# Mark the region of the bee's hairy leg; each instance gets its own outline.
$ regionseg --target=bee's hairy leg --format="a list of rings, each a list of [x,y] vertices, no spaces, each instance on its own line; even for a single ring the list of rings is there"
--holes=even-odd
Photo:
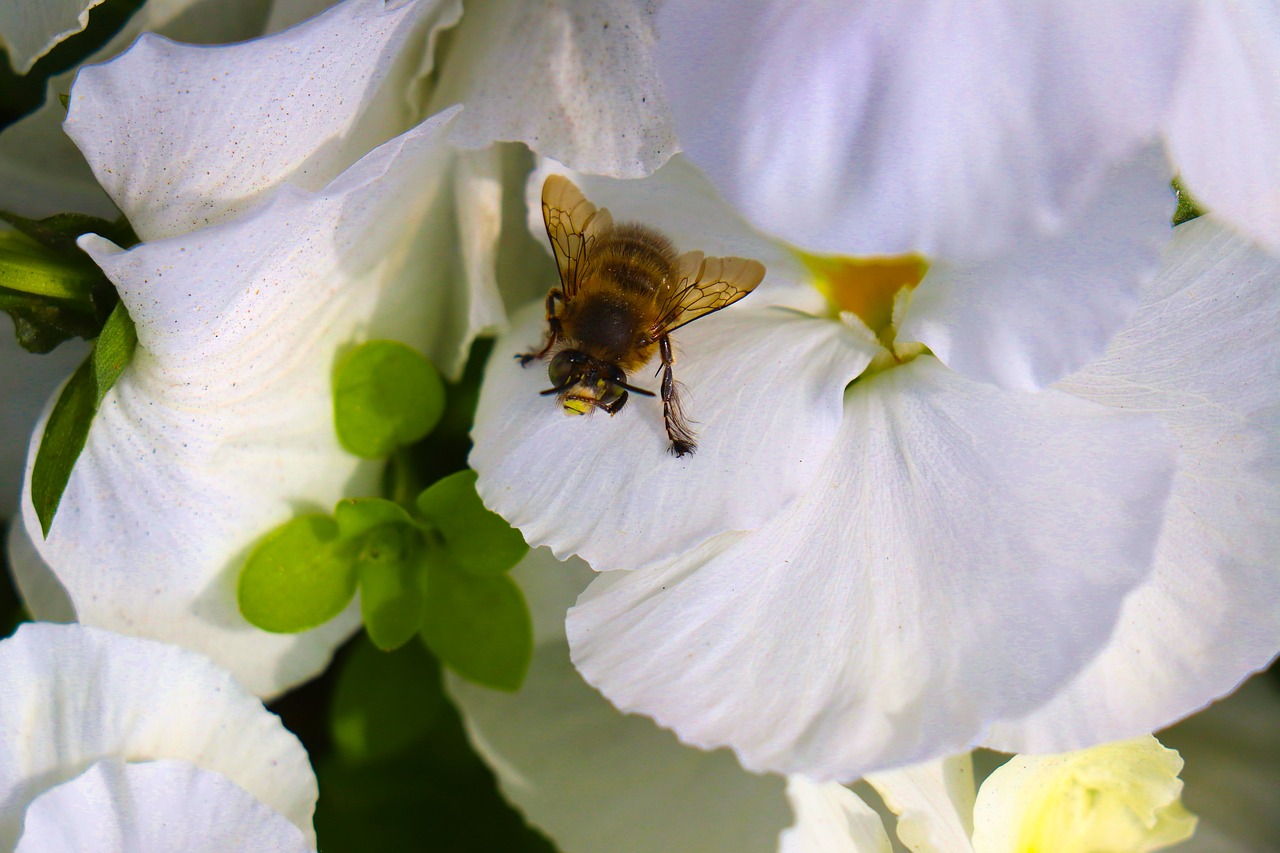
[[[669,336],[663,335],[659,340],[659,348],[662,365],[661,397],[663,404],[664,425],[671,444],[670,451],[677,457],[694,454],[696,447],[696,440],[681,409],[672,369],[674,362]]]
[[[610,404],[606,404],[600,403],[599,406],[611,416],[617,414],[624,406],[627,402],[629,396],[628,392],[624,390],[619,398]]]
[[[556,313],[556,302],[564,304],[565,298],[563,292],[558,289],[552,289],[548,294],[546,301],[546,318],[548,326],[548,337],[546,343],[542,349],[535,353],[525,353],[515,355],[522,367],[526,367],[531,361],[543,359],[563,335],[563,329],[559,318]]]

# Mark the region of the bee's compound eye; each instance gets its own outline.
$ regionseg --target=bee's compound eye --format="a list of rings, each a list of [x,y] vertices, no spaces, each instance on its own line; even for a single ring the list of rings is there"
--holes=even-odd
[[[563,350],[554,357],[548,366],[548,373],[554,387],[560,387],[570,380],[576,369],[582,365],[586,358],[585,354],[576,350]]]

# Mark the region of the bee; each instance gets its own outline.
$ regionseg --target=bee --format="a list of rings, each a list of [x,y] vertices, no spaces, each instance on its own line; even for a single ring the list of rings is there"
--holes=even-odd
[[[766,268],[755,259],[705,257],[699,250],[677,255],[669,238],[645,226],[631,223],[615,224],[607,209],[598,209],[563,175],[551,175],[541,191],[544,222],[560,274],[560,287],[551,289],[546,298],[547,337],[540,351],[516,355],[522,366],[550,357],[548,373],[553,386],[539,393],[556,396],[565,414],[582,415],[600,408],[612,416],[622,409],[631,393],[654,398],[654,392],[631,385],[627,377],[659,354],[664,424],[672,453],[678,457],[694,453],[697,441],[681,408],[675,376],[671,333],[693,321],[735,303],[753,290],[764,278]]]

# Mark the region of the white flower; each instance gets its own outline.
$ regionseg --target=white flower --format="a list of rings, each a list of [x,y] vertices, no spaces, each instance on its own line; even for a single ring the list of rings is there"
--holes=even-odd
[[[473,459],[482,496],[536,544],[582,556],[603,572],[568,616],[574,665],[620,709],[649,715],[696,747],[731,746],[747,768],[843,779],[968,748],[986,738],[1008,750],[1063,751],[1153,730],[1225,693],[1280,649],[1276,457],[1275,264],[1205,221],[1182,227],[1163,271],[1109,357],[1061,388],[1035,393],[1002,390],[949,369],[912,343],[943,307],[923,292],[895,301],[895,322],[878,339],[853,318],[847,326],[768,306],[780,299],[763,288],[738,306],[681,330],[677,376],[689,386],[688,407],[705,426],[701,451],[689,461],[665,457],[659,410],[640,401],[615,418],[566,419],[536,393],[547,381],[504,357],[537,340],[543,322],[531,311],[497,346],[477,413]],[[676,161],[645,181],[627,185],[584,178],[583,191],[616,215],[667,227],[684,248],[763,257],[776,293],[794,293],[803,275],[726,212],[709,218],[704,186]],[[985,329],[969,314],[969,335]],[[1239,519],[1229,507],[1257,508]],[[1248,342],[1220,352],[1224,340]]]
[[[951,368],[1009,387],[1043,387],[1098,356],[1136,303],[1136,289],[1152,270],[1121,246],[1095,287],[1081,282],[1081,267],[1044,251],[1044,243],[1067,235],[1079,220],[1115,237],[1161,224],[1168,212],[1105,202],[1116,172],[1145,150],[1157,157],[1147,186],[1154,188],[1180,171],[1183,184],[1220,216],[1274,252],[1280,250],[1280,84],[1280,17],[1272,4],[1207,0],[1179,5],[1139,0],[1108,4],[995,3],[961,10],[885,0],[838,5],[751,0],[729,16],[705,4],[676,0],[662,6],[656,57],[685,152],[753,223],[810,251],[861,256],[916,254],[968,271],[954,275],[957,311],[986,313],[998,339],[1012,331],[1041,347],[1053,339],[1074,342],[1074,352],[1038,360],[1030,377],[997,369],[1009,354],[998,351],[979,375],[972,356],[950,351],[962,327],[946,313],[920,339]],[[1059,329],[1031,326],[1010,293],[1036,297]],[[962,343],[968,349],[1003,349],[979,335]]]
[[[316,847],[311,822],[317,796],[316,781],[302,746],[261,703],[203,656],[160,643],[79,626],[28,624],[0,644],[0,682],[6,686],[0,705],[0,850],[27,853],[55,851],[179,851],[264,850],[299,853]]]
[[[845,788],[746,773],[726,751],[707,753],[684,746],[643,718],[622,715],[582,681],[571,665],[564,635],[564,613],[593,575],[582,561],[557,562],[546,549],[537,549],[512,572],[529,602],[534,621],[535,652],[528,676],[518,694],[500,693],[449,675],[446,686],[461,711],[473,745],[493,768],[504,796],[567,853],[604,853],[624,848],[633,853],[704,850],[743,853],[817,853],[871,849],[856,846],[855,839],[885,835],[879,816]]]
[[[149,36],[113,63],[83,72],[72,98],[67,125],[144,242],[125,252],[95,235],[81,242],[116,285],[138,329],[139,351],[99,410],[48,537],[43,538],[30,501],[24,494],[23,524],[40,562],[14,554],[15,573],[30,605],[41,615],[47,603],[32,597],[33,577],[52,569],[81,622],[170,641],[207,653],[257,694],[271,695],[316,673],[357,622],[355,610],[306,635],[273,635],[251,628],[238,613],[233,589],[241,559],[254,540],[305,505],[328,508],[353,491],[372,492],[378,471],[342,451],[331,426],[330,373],[338,348],[362,337],[399,336],[425,349],[430,338],[405,332],[447,295],[422,290],[412,257],[389,247],[409,241],[427,217],[449,117],[439,116],[361,158],[341,145],[359,126],[385,138],[391,126],[357,123],[364,110],[378,105],[379,81],[393,68],[387,53],[429,20],[411,6],[383,12],[382,4],[354,3],[278,36],[230,49],[184,48]],[[308,37],[326,46],[330,63],[311,62]],[[304,66],[311,89],[295,86]],[[235,130],[243,120],[258,136]]]
[[[66,128],[144,242],[126,252],[95,236],[81,242],[117,286],[138,330],[139,353],[103,403],[47,539],[42,538],[27,499],[13,559],[20,584],[35,611],[65,617],[69,605],[82,622],[178,642],[211,655],[259,694],[270,695],[315,674],[354,625],[354,610],[312,633],[282,637],[251,629],[236,610],[233,584],[246,547],[301,508],[329,508],[343,496],[375,493],[377,470],[341,451],[333,434],[329,378],[339,348],[376,336],[403,340],[428,353],[447,375],[457,375],[473,337],[506,322],[494,270],[502,214],[501,149],[460,150],[451,139],[458,110],[446,109],[413,127],[437,32],[458,20],[460,4],[348,0],[311,21],[268,38],[223,48],[192,48],[147,35],[118,60],[83,72],[74,90]],[[596,14],[566,3],[546,16],[514,8],[500,17],[509,30],[563,43],[548,67],[571,79],[588,59],[595,79],[607,81],[627,68],[589,47],[598,36],[581,28]],[[597,119],[608,128],[661,126],[662,104],[646,112],[587,85],[580,90],[531,86],[519,100],[530,116],[558,105],[584,129]],[[603,160],[564,133],[546,143],[564,158],[626,173],[666,157],[660,138],[633,133],[634,144],[616,148]],[[488,95],[473,92],[494,69],[456,51],[449,91],[425,95],[468,98],[483,113]],[[482,126],[473,121],[459,131],[466,145],[477,145]],[[645,40],[638,19],[629,38]]]

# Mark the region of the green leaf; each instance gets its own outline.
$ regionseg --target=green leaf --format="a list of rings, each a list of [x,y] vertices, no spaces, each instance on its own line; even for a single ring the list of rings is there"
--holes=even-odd
[[[422,635],[429,648],[448,666],[463,677],[483,685],[510,691],[517,690],[525,677],[531,659],[533,642],[531,617],[521,591],[508,575],[481,577],[456,570],[443,561],[433,560],[428,563],[427,597]]]
[[[449,555],[461,569],[476,575],[490,575],[501,574],[513,568],[527,553],[528,547],[520,533],[484,506],[475,489],[477,474],[471,470],[465,470],[439,480],[420,495],[417,504],[423,518],[439,530]]]
[[[407,511],[395,502],[379,498],[354,498],[340,501],[335,509],[335,516],[343,538],[356,538],[375,528],[396,523],[415,526],[415,522]]]
[[[444,386],[439,374],[427,359],[406,345],[391,341],[371,341],[355,349],[340,362],[334,375],[334,407],[335,425],[340,443],[353,455],[373,459],[385,457],[398,447],[412,443],[429,433],[439,419],[444,407]]]
[[[425,736],[438,720],[444,707],[438,665],[420,644],[411,644],[391,654],[378,650],[368,640],[356,639],[339,670],[330,719],[330,728],[334,743],[345,758],[361,762],[393,756]]]
[[[105,276],[77,247],[74,253],[63,253],[47,248],[25,234],[15,231],[0,231],[0,287],[17,292],[54,299],[82,302],[87,310],[92,308],[92,289]]]
[[[87,233],[95,233],[111,240],[122,248],[128,248],[140,242],[127,221],[122,217],[115,222],[81,213],[61,213],[39,220],[33,220],[5,211],[0,211],[0,220],[8,223],[21,233],[54,253],[69,256],[76,255],[84,259],[89,265],[93,265],[92,260],[75,244],[78,237]]]
[[[413,560],[402,560],[395,562],[360,562],[358,569],[362,614],[367,635],[382,650],[391,651],[404,645],[416,634],[423,622],[425,577],[421,564]]]
[[[340,613],[352,599],[356,585],[354,546],[339,535],[338,524],[331,517],[321,514],[309,514],[294,518],[269,533],[253,548],[240,575],[237,593],[240,611],[250,623],[269,632],[295,633],[321,625]]]
[[[382,498],[345,499],[337,505],[335,514],[341,536],[350,542],[354,551],[361,596],[361,606],[366,630],[377,647],[389,651],[409,642],[422,623],[425,570],[422,560],[426,545],[423,531],[402,506]]]
[[[93,418],[104,397],[132,357],[137,341],[135,328],[121,302],[109,317],[90,355],[65,386],[49,417],[33,467],[31,492],[33,503],[46,538],[76,461],[84,447]]]
[[[82,303],[43,298],[0,288],[0,310],[8,313],[13,321],[15,334],[19,344],[29,352],[40,354],[50,352],[64,341],[74,337],[89,339],[96,337],[101,332],[102,322],[93,310]]]

